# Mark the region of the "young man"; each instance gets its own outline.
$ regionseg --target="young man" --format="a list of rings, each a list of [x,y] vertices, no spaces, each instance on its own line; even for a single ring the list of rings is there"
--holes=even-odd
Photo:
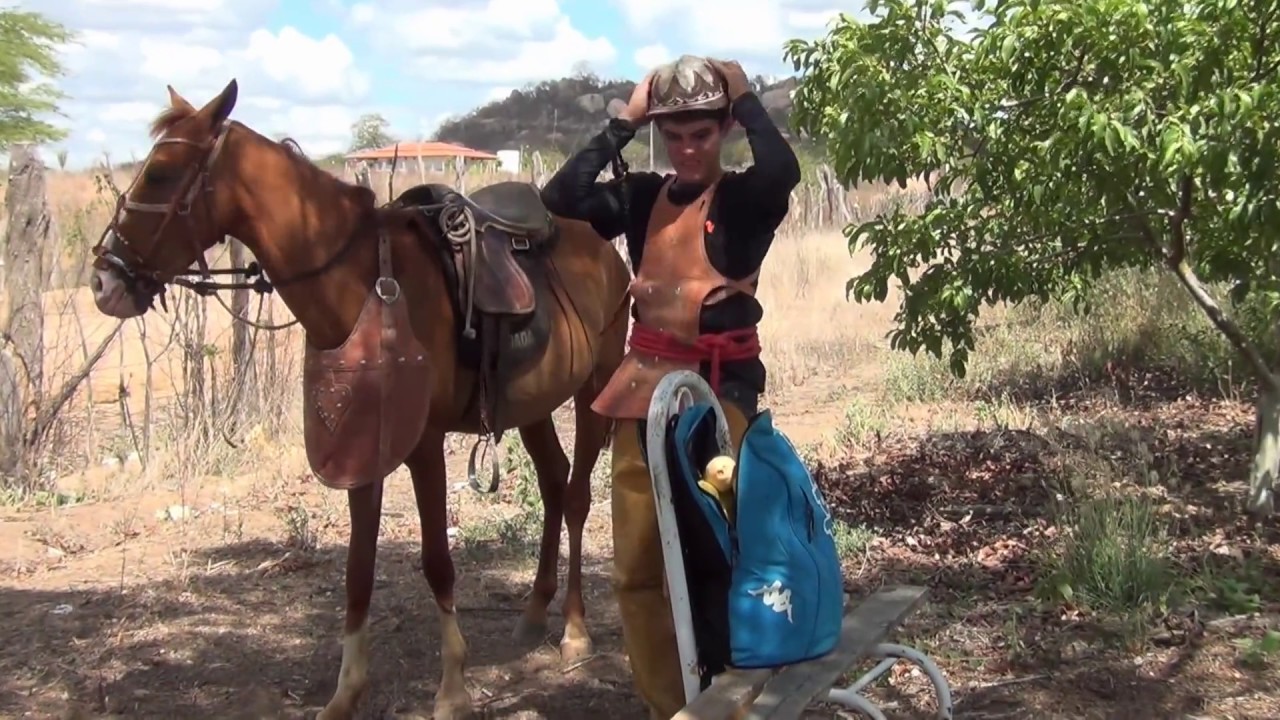
[[[599,414],[617,419],[612,452],[612,513],[614,533],[614,583],[635,683],[653,718],[670,718],[686,703],[669,601],[663,592],[664,568],[650,479],[640,439],[655,384],[670,370],[696,367],[721,399],[736,445],[764,390],[766,376],[755,331],[764,311],[754,296],[761,264],[789,207],[789,194],[801,177],[797,158],[766,112],[738,64],[685,56],[652,72],[636,88],[626,109],[555,175],[542,192],[545,203],[556,214],[590,222],[603,238],[624,237],[636,276],[631,289],[636,319],[626,360],[592,406]],[[662,137],[674,175],[637,172],[620,181],[597,182],[597,177],[641,126],[652,120]],[[723,171],[720,159],[722,142],[735,121],[744,128],[755,163],[743,172]]]

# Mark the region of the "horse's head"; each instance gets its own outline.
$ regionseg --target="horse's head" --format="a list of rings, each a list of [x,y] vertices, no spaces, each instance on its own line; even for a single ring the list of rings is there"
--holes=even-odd
[[[160,114],[151,128],[154,145],[128,188],[117,199],[115,212],[93,251],[95,257],[90,285],[97,308],[105,314],[121,319],[144,315],[167,284],[186,274],[193,263],[199,262],[202,273],[209,274],[203,253],[223,239],[233,209],[227,192],[218,192],[219,167],[229,126],[226,121],[235,105],[238,87],[234,78],[220,94],[198,110],[169,86],[170,107]]]

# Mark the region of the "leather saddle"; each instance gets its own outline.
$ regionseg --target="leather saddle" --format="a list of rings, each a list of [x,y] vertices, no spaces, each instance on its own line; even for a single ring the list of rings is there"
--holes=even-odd
[[[531,314],[536,310],[536,294],[527,264],[519,262],[519,255],[541,255],[556,238],[556,226],[535,185],[516,181],[504,181],[481,188],[470,195],[463,194],[444,184],[424,184],[408,189],[392,202],[391,206],[420,208],[430,216],[438,218],[446,240],[460,254],[459,279],[464,281],[464,307],[470,307],[482,314],[520,316]]]
[[[546,258],[558,238],[557,225],[542,201],[538,188],[531,183],[505,180],[464,195],[448,185],[428,183],[408,188],[387,205],[393,208],[416,209],[436,223],[447,276],[461,328],[459,342],[460,360],[477,371],[479,378],[479,408],[484,429],[496,443],[505,429],[499,416],[502,397],[510,378],[542,357],[549,343],[551,324],[545,305],[551,299]]]

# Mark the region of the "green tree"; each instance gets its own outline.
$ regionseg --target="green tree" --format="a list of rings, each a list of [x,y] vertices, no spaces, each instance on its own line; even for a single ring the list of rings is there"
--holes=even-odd
[[[352,140],[350,152],[385,147],[394,143],[395,141],[388,131],[389,123],[381,114],[375,113],[361,115],[351,127]]]
[[[1273,487],[1280,470],[1280,361],[1266,357],[1232,309],[1245,299],[1262,308],[1274,331],[1280,305],[1280,100],[1276,76],[1280,61],[1280,11],[1275,0],[1013,0],[959,4],[938,0],[886,0],[871,3],[869,23],[843,16],[816,42],[789,41],[786,54],[802,74],[793,116],[797,126],[824,139],[841,180],[929,178],[935,195],[922,215],[897,212],[846,231],[851,249],[870,248],[875,259],[869,270],[849,281],[848,292],[858,302],[884,299],[893,280],[903,288],[892,347],[942,357],[948,344],[952,371],[962,375],[974,343],[974,323],[984,303],[1055,297],[1081,304],[1091,284],[1109,268],[1158,265],[1175,274],[1198,306],[1247,361],[1259,383],[1257,442],[1248,507],[1258,515],[1273,512]],[[1207,288],[1216,283],[1233,283],[1230,302],[1219,302]],[[914,281],[907,271],[928,265]]]
[[[65,97],[58,88],[47,81],[61,76],[65,72],[58,55],[59,46],[72,41],[72,35],[65,27],[47,19],[39,13],[0,7],[0,150],[18,142],[47,142],[64,138],[66,131],[51,124],[41,118],[58,111],[58,103]]]

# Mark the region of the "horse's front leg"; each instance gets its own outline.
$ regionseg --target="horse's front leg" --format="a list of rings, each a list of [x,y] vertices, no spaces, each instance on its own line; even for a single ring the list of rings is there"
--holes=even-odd
[[[319,714],[316,720],[348,720],[353,717],[358,703],[367,689],[370,645],[368,619],[374,581],[377,542],[381,515],[383,483],[379,481],[348,492],[348,499],[351,529],[346,570],[346,613],[344,627],[341,664],[337,687],[331,700]]]
[[[440,618],[442,675],[435,701],[434,720],[461,720],[472,716],[473,704],[465,683],[466,643],[459,626],[454,598],[455,569],[450,554],[447,533],[447,483],[443,443],[444,434],[429,429],[407,462],[411,475],[422,531],[422,570],[435,598]]]
[[[547,610],[558,589],[558,567],[565,486],[570,473],[569,461],[560,445],[552,417],[548,416],[519,429],[522,443],[533,465],[544,510],[543,530],[539,550],[539,559],[532,590],[523,613],[514,631],[515,638],[520,642],[541,644],[545,639],[547,628]]]

